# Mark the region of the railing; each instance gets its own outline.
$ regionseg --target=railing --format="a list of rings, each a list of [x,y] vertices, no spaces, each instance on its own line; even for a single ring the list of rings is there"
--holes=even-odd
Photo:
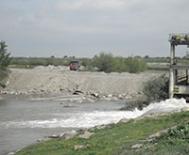
[[[169,38],[169,42],[170,41],[172,45],[189,45],[189,34],[187,33],[179,33],[177,34],[170,34]]]
[[[184,82],[188,82],[188,76],[186,75],[179,75],[181,76],[177,76],[177,78],[176,82],[179,83]]]

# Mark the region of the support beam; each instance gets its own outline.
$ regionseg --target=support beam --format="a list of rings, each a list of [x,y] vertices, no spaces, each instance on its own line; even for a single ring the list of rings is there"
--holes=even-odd
[[[188,85],[188,68],[186,71],[186,85]]]
[[[171,45],[170,56],[170,66],[169,81],[169,98],[173,98],[174,94],[174,71],[173,66],[175,62],[174,63],[175,59],[174,61],[175,57],[175,47],[172,43]]]

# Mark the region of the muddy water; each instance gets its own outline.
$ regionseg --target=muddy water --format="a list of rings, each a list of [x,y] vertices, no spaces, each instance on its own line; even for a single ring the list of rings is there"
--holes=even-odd
[[[118,109],[124,105],[122,103],[108,102],[86,103],[63,102],[63,103],[59,101],[41,100],[20,99],[12,98],[8,98],[0,101],[0,154],[3,155],[16,150],[24,147],[30,144],[35,143],[37,139],[40,139],[53,134],[59,134],[72,129],[87,127],[91,127],[95,125],[104,124],[110,123],[116,117],[115,113],[112,117],[111,112],[118,112]]]

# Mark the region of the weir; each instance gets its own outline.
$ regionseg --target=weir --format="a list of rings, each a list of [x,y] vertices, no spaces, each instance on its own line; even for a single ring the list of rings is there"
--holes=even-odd
[[[171,34],[169,39],[170,45],[170,64],[169,83],[169,96],[170,98],[177,97],[184,97],[188,98],[189,96],[189,75],[188,71],[189,69],[189,63],[187,64],[188,63],[178,62],[178,61],[175,55],[175,52],[176,46],[183,45],[187,45],[185,46],[189,47],[189,34]]]

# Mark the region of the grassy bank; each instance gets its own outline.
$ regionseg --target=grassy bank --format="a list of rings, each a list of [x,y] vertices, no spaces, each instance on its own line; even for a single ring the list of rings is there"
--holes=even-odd
[[[120,123],[113,125],[109,128],[101,129],[95,129],[93,132],[95,133],[88,139],[83,139],[78,137],[78,136],[72,139],[66,140],[59,139],[55,140],[51,140],[30,146],[24,149],[17,153],[17,155],[104,155],[133,154],[140,154],[140,153],[144,154],[145,151],[150,154],[156,154],[160,153],[169,154],[169,149],[163,145],[166,140],[166,138],[156,145],[150,144],[152,145],[151,149],[146,150],[146,148],[141,149],[137,152],[131,148],[132,145],[143,142],[148,136],[161,130],[177,125],[181,124],[186,124],[189,120],[189,112],[180,112],[182,113],[177,113],[165,116],[161,116],[152,118],[146,118],[138,120],[132,120],[126,123]],[[175,143],[176,145],[171,144],[167,146],[171,146],[172,150],[174,150],[177,152],[174,154],[179,154],[179,151],[183,151],[183,146],[189,149],[189,142],[184,140],[179,143]],[[85,146],[84,148],[78,149],[74,149],[75,145]],[[161,152],[157,152],[157,148],[159,148]]]

